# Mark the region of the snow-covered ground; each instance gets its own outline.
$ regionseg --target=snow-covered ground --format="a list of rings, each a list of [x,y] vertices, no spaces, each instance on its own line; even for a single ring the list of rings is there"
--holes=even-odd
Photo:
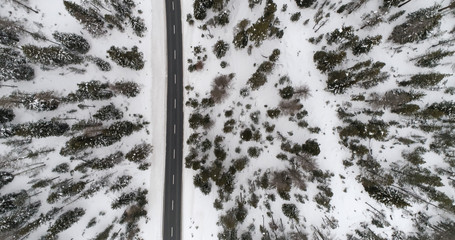
[[[212,107],[185,107],[186,120],[194,113],[209,114],[213,125],[205,129],[191,129],[187,122],[185,134],[187,140],[194,132],[213,143],[216,136],[225,137],[221,144],[227,155],[226,159],[222,161],[222,170],[231,173],[232,160],[247,155],[247,150],[251,145],[263,148],[259,158],[250,157],[246,168],[234,174],[234,189],[228,200],[220,199],[218,186],[209,178],[212,190],[206,196],[193,183],[193,177],[203,175],[203,170],[184,169],[183,216],[183,235],[185,239],[218,239],[224,227],[220,217],[243,203],[247,210],[247,216],[236,224],[234,228],[238,236],[249,231],[255,240],[265,233],[291,239],[291,232],[302,231],[311,239],[346,239],[349,234],[360,237],[356,230],[370,231],[385,239],[391,239],[399,230],[409,236],[416,232],[417,213],[422,212],[429,215],[431,224],[435,224],[442,219],[453,219],[454,214],[415,199],[407,192],[407,198],[411,205],[402,209],[383,204],[370,197],[360,182],[361,177],[369,175],[365,169],[359,166],[348,147],[342,144],[339,131],[348,124],[339,118],[338,110],[343,107],[350,113],[356,113],[355,119],[365,122],[372,120],[397,121],[399,126],[390,126],[387,139],[383,141],[372,139],[359,141],[369,147],[370,154],[385,169],[393,174],[396,166],[408,166],[402,158],[402,151],[412,151],[417,145],[399,144],[398,137],[416,139],[421,136],[427,140],[421,145],[428,150],[432,135],[410,125],[412,117],[394,114],[386,109],[374,109],[365,101],[351,101],[352,96],[363,95],[368,100],[371,93],[382,93],[399,87],[397,82],[406,80],[413,74],[429,72],[453,73],[452,57],[445,58],[439,66],[428,70],[416,67],[411,59],[437,49],[430,46],[451,38],[453,13],[445,13],[437,30],[432,32],[427,40],[400,46],[387,39],[395,26],[403,23],[409,13],[438,4],[445,7],[450,1],[414,1],[399,8],[393,7],[381,13],[382,22],[373,27],[362,28],[366,14],[377,14],[384,1],[367,1],[351,13],[337,13],[338,8],[352,1],[319,1],[308,8],[298,8],[294,1],[274,0],[277,6],[275,14],[279,21],[278,27],[285,32],[281,39],[273,37],[267,39],[258,47],[236,49],[233,44],[235,27],[243,19],[249,19],[251,25],[261,16],[268,1],[262,1],[253,8],[248,7],[248,1],[231,1],[227,2],[222,11],[229,13],[229,22],[224,26],[211,26],[207,21],[221,12],[207,10],[207,16],[204,21],[195,20],[193,25],[188,24],[186,14],[193,14],[193,1],[182,1],[182,13],[184,25],[184,60],[191,59],[195,64],[200,56],[207,55],[207,60],[203,60],[203,69],[185,73],[185,84],[191,87],[186,96],[186,100],[196,100],[200,105],[203,98],[209,98],[215,77],[225,74],[235,73],[226,98]],[[344,26],[353,26],[355,35],[362,39],[368,36],[382,35],[381,43],[366,54],[355,56],[347,49],[347,59],[335,69],[345,69],[365,60],[380,61],[386,64],[383,70],[390,74],[389,79],[375,87],[367,89],[352,87],[343,94],[333,94],[327,90],[327,75],[317,70],[312,57],[318,50],[336,50],[340,45],[326,45],[326,35]],[[321,153],[315,158],[317,169],[334,174],[322,181],[311,179],[311,171],[302,176],[307,186],[303,191],[293,184],[289,200],[281,198],[273,188],[263,189],[255,182],[264,173],[284,170],[293,166],[287,161],[279,160],[276,155],[283,152],[279,139],[283,137],[293,143],[303,144],[307,139],[315,139],[319,145]],[[308,113],[304,119],[309,126],[302,128],[282,114],[278,119],[270,119],[265,111],[277,107],[281,99],[278,90],[288,85],[277,83],[282,76],[288,76],[292,87],[307,86],[310,91],[310,97],[298,99]],[[268,82],[257,91],[247,86],[247,81],[261,63],[267,59],[274,49],[279,49],[281,54],[271,74],[267,75]],[[444,93],[444,89],[455,86],[451,75],[437,90],[411,89],[424,92],[426,96],[415,103],[423,109],[433,102],[454,100],[453,96]],[[435,174],[438,168],[451,169],[441,156],[431,151],[423,156],[425,161],[424,168]],[[258,142],[240,140],[240,132],[250,126],[258,127],[262,137]],[[282,203],[296,204],[301,222],[295,222],[282,214]],[[209,173],[217,161],[212,148],[205,154],[197,147],[198,159],[207,154],[208,158],[201,163]],[[439,175],[445,186],[437,189],[453,200],[455,196],[450,175]],[[211,49],[219,39],[229,43],[229,49],[224,57],[218,60]],[[323,207],[314,200],[322,194],[325,187],[329,188],[333,196],[329,197],[329,209]],[[361,112],[367,109],[386,111],[382,116],[375,117]],[[259,196],[258,208],[251,206],[248,201],[253,192]],[[268,134],[262,126],[265,121],[275,124],[275,130]],[[230,119],[235,120],[232,132],[223,132],[223,128]],[[389,17],[402,10],[406,12],[395,21],[387,21]],[[259,124],[252,123],[250,115],[259,110]],[[371,219],[379,216],[386,226],[371,224]],[[249,96],[243,98],[239,92],[244,88],[250,89]],[[395,172],[396,189],[401,185],[401,176]],[[301,13],[300,20],[292,21],[290,17],[297,12]],[[321,43],[313,44],[308,41],[321,35]],[[192,145],[185,145],[185,156],[190,156]],[[222,201],[221,210],[215,210],[214,201]],[[206,50],[198,54],[193,51],[197,45]],[[454,50],[451,44],[441,46],[445,50]],[[295,194],[302,194],[305,200],[300,202]],[[274,230],[272,226],[281,221],[283,225]],[[342,161],[355,163],[352,167],[345,166]],[[226,117],[225,112],[233,110],[232,117]],[[270,141],[263,139],[269,134],[275,139]],[[320,128],[319,133],[313,132],[308,128]],[[415,187],[410,187],[415,194],[421,194]],[[227,67],[220,67],[221,61],[226,61]],[[424,195],[419,195],[430,202],[434,201]],[[259,231],[265,222],[265,232]],[[322,18],[316,22],[316,15]]]
[[[13,107],[15,117],[10,124],[17,124],[57,118],[71,126],[83,119],[92,119],[98,109],[111,103],[124,113],[122,121],[128,120],[132,122],[147,122],[142,129],[109,146],[90,148],[74,156],[63,156],[58,153],[73,135],[82,135],[76,130],[57,137],[31,138],[31,143],[16,147],[4,144],[10,139],[1,139],[0,154],[3,166],[1,170],[17,174],[12,182],[2,187],[0,197],[22,190],[27,191],[29,202],[40,201],[41,206],[36,214],[20,223],[17,229],[29,227],[28,223],[37,219],[41,213],[45,214],[53,207],[62,208],[54,216],[24,236],[15,233],[2,230],[1,239],[40,239],[59,216],[66,211],[79,207],[85,210],[85,214],[74,224],[59,234],[59,239],[93,239],[108,228],[106,239],[109,235],[114,239],[124,237],[129,231],[122,219],[124,212],[134,201],[115,209],[110,208],[113,201],[123,194],[141,189],[148,190],[146,208],[147,214],[136,223],[140,232],[132,233],[135,238],[152,239],[159,239],[161,235],[162,206],[164,166],[165,111],[165,56],[164,1],[133,1],[137,4],[132,11],[133,15],[142,18],[147,28],[142,37],[135,35],[126,20],[123,33],[116,28],[99,37],[94,37],[65,9],[64,1],[36,0],[38,1],[20,1],[39,13],[28,10],[14,1],[1,1],[0,16],[4,19],[18,21],[25,30],[33,33],[37,32],[50,41],[37,40],[24,32],[20,32],[20,40],[15,49],[20,51],[20,47],[27,44],[42,46],[58,46],[52,36],[55,31],[79,34],[89,41],[90,49],[86,55],[96,56],[109,62],[113,70],[102,72],[92,63],[86,62],[82,64],[57,67],[42,68],[40,64],[34,64],[29,61],[35,72],[35,78],[31,81],[7,81],[1,84],[18,86],[14,88],[1,86],[0,93],[3,98],[17,91],[33,94],[42,91],[51,91],[58,97],[63,97],[77,90],[79,83],[95,80],[111,84],[122,81],[130,81],[138,84],[140,91],[136,97],[126,97],[120,94],[108,100],[89,100],[73,103],[62,103],[55,111],[42,111],[28,110],[21,106]],[[126,154],[136,145],[143,143],[153,145],[153,153],[139,163],[129,161],[123,158],[110,169],[78,171],[75,167],[96,157],[103,158],[118,151]],[[119,66],[108,58],[107,50],[112,46],[131,48],[137,45],[139,52],[143,52],[144,67],[139,71]],[[75,182],[86,182],[85,187],[74,196],[65,197],[53,204],[46,200],[55,189],[50,187],[66,179]],[[100,14],[116,13],[107,1],[102,7],[87,1],[73,1],[87,8],[92,8]],[[119,176],[128,176],[132,177],[129,183],[118,191],[109,190]],[[49,186],[36,189],[30,186],[42,179],[53,179]],[[103,179],[105,180],[100,188],[91,196],[85,197],[81,196]],[[57,165],[63,163],[69,163],[69,171],[59,173],[52,171]],[[53,149],[48,153],[39,154],[35,157],[27,157],[27,153],[39,151],[44,149]],[[110,120],[101,122],[106,127],[115,122]],[[9,214],[15,214],[14,210],[3,215],[1,219]],[[94,227],[87,227],[90,221],[95,223]],[[81,70],[83,74],[74,73],[74,69]],[[14,164],[5,163],[10,159],[14,160]],[[28,139],[14,136],[15,140]],[[78,107],[78,104],[84,104],[89,107]],[[142,164],[145,171],[137,168]],[[34,166],[40,167],[25,172]]]

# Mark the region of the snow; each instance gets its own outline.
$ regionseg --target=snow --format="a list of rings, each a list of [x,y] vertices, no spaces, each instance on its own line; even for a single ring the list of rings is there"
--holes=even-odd
[[[86,74],[78,74],[70,72],[67,67],[45,70],[41,69],[39,65],[33,65],[36,77],[31,82],[4,82],[19,88],[0,88],[1,96],[9,95],[16,90],[28,93],[43,91],[52,91],[56,94],[64,96],[77,89],[77,83],[99,80],[103,82],[134,81],[140,85],[141,92],[136,98],[117,96],[106,101],[95,101],[85,100],[83,104],[96,106],[81,110],[74,104],[62,103],[56,111],[34,111],[21,108],[14,108],[15,117],[12,124],[36,121],[40,119],[69,118],[65,121],[71,125],[82,119],[88,119],[101,107],[107,105],[111,102],[124,113],[124,120],[136,121],[135,114],[141,114],[144,120],[151,123],[143,129],[110,146],[92,149],[92,154],[85,158],[104,157],[116,151],[128,152],[135,145],[145,141],[153,145],[153,153],[147,160],[151,165],[147,171],[139,170],[137,164],[124,160],[113,169],[92,172],[90,176],[76,171],[60,174],[51,171],[56,165],[65,162],[70,164],[70,170],[82,162],[61,156],[59,152],[71,135],[33,139],[29,149],[34,151],[44,148],[54,148],[54,152],[40,155],[34,160],[25,160],[18,165],[6,168],[3,170],[20,169],[24,165],[37,162],[43,162],[47,165],[37,172],[18,175],[11,184],[5,185],[1,191],[2,195],[22,189],[30,189],[32,179],[50,178],[59,176],[58,180],[71,179],[75,181],[93,180],[85,187],[110,174],[109,183],[113,183],[118,176],[127,175],[134,176],[131,182],[125,189],[116,192],[108,191],[108,186],[95,193],[94,197],[87,199],[69,198],[70,205],[59,203],[52,205],[45,202],[51,188],[42,188],[32,200],[41,200],[42,206],[39,211],[44,214],[53,207],[64,207],[57,217],[65,211],[78,207],[84,208],[86,213],[77,223],[67,230],[59,234],[60,239],[92,239],[110,225],[115,224],[111,234],[115,232],[125,232],[125,225],[118,224],[125,207],[115,210],[111,209],[111,202],[123,193],[139,188],[148,190],[147,216],[139,221],[140,232],[137,236],[146,239],[159,239],[161,235],[162,207],[164,175],[164,150],[165,98],[165,58],[164,1],[135,1],[137,5],[133,11],[134,15],[143,18],[148,28],[143,38],[137,37],[128,26],[124,33],[114,29],[105,36],[93,38],[65,9],[62,1],[35,0],[28,3],[31,7],[38,10],[39,14],[27,11],[11,1],[1,3],[0,16],[20,20],[29,31],[38,31],[52,40],[52,33],[56,31],[76,33],[87,39],[92,49],[86,54],[106,59],[109,46],[128,47],[137,46],[144,55],[145,67],[140,71],[123,68],[110,61],[112,71],[102,72],[92,63],[71,66],[86,69]],[[30,234],[26,239],[39,239],[55,219],[44,224]],[[54,45],[48,42],[38,42],[24,34],[19,45],[30,43],[42,46]],[[0,149],[0,156],[9,156],[15,148],[1,144]],[[87,224],[95,216],[98,222],[94,227],[86,229]],[[27,153],[16,152],[18,158]],[[113,121],[107,121],[105,125],[110,125]],[[82,1],[72,1],[80,4]],[[142,14],[137,13],[142,10]]]
[[[352,14],[337,14],[336,10],[348,1],[339,1],[323,8],[323,15],[330,14],[327,22],[318,31],[319,25],[315,25],[313,18],[321,4],[316,8],[298,9],[293,1],[273,0],[277,5],[277,15],[280,21],[279,27],[285,31],[282,39],[265,40],[259,48],[253,47],[251,56],[247,52],[247,48],[236,50],[232,44],[233,29],[240,20],[247,18],[253,23],[261,15],[266,1],[250,10],[247,1],[230,1],[226,7],[230,12],[230,23],[223,27],[208,27],[208,31],[201,30],[202,21],[196,21],[192,27],[185,22],[187,13],[193,13],[192,1],[182,1],[184,48],[184,59],[195,59],[193,48],[199,45],[206,48],[207,59],[201,71],[185,72],[185,84],[194,87],[193,91],[186,91],[186,98],[201,99],[209,96],[213,79],[218,75],[236,73],[227,99],[208,110],[201,110],[203,114],[209,113],[215,124],[207,130],[207,138],[212,139],[217,135],[225,136],[224,144],[228,156],[226,162],[246,153],[246,149],[251,146],[260,146],[264,148],[258,159],[251,158],[247,168],[235,178],[236,185],[230,201],[224,202],[223,210],[217,211],[212,207],[214,200],[218,198],[217,188],[213,182],[211,194],[203,195],[199,189],[193,186],[193,177],[197,172],[188,168],[184,169],[183,216],[183,235],[185,239],[216,239],[222,228],[218,223],[219,217],[234,205],[234,200],[242,192],[248,196],[250,184],[248,180],[256,179],[254,173],[281,170],[287,167],[285,163],[277,162],[276,154],[280,153],[279,141],[270,142],[263,140],[259,143],[240,141],[238,134],[242,125],[250,126],[249,114],[257,110],[261,111],[259,127],[265,120],[276,124],[276,129],[293,143],[303,143],[307,139],[316,139],[322,150],[316,161],[320,170],[329,170],[334,176],[327,182],[333,193],[330,203],[332,208],[329,212],[319,208],[313,199],[319,191],[314,183],[309,182],[307,191],[300,191],[294,186],[289,194],[300,193],[307,196],[309,200],[302,204],[291,197],[291,201],[298,206],[305,230],[310,236],[316,228],[336,239],[345,239],[348,233],[352,234],[364,222],[368,223],[370,228],[387,239],[391,238],[394,228],[409,233],[414,232],[413,214],[423,211],[434,214],[434,222],[441,216],[448,216],[435,209],[430,210],[423,204],[412,203],[412,207],[401,209],[386,206],[371,198],[357,178],[363,171],[356,166],[346,168],[341,161],[351,158],[350,150],[341,144],[337,127],[346,125],[337,117],[337,108],[351,104],[350,112],[360,111],[369,106],[364,102],[351,102],[351,96],[361,94],[367,97],[373,92],[383,93],[398,87],[397,82],[407,80],[411,75],[421,72],[453,73],[450,64],[442,64],[434,69],[424,69],[414,66],[410,59],[428,52],[429,46],[447,38],[453,26],[449,24],[453,16],[444,15],[438,36],[417,43],[407,44],[397,49],[397,45],[387,40],[395,26],[404,22],[407,14],[422,8],[433,6],[433,1],[415,1],[400,8],[391,8],[384,19],[402,9],[407,10],[405,14],[392,23],[383,22],[372,28],[365,28],[354,32],[362,39],[368,36],[383,35],[382,43],[372,49],[370,53],[355,57],[349,50],[347,59],[340,68],[348,68],[358,62],[368,60],[386,62],[384,70],[390,74],[390,79],[368,90],[353,87],[345,94],[335,95],[325,90],[327,76],[316,69],[313,62],[313,54],[325,45],[325,36],[320,44],[314,45],[308,42],[309,38],[351,25],[356,29],[362,26],[361,20],[365,13],[377,11],[381,1],[368,1]],[[308,115],[305,119],[310,126],[322,129],[318,135],[299,128],[284,117],[274,120],[266,117],[265,110],[276,107],[280,99],[276,91],[284,86],[273,87],[278,79],[285,75],[289,76],[294,87],[305,85],[309,87],[311,96],[301,101]],[[401,152],[412,147],[397,144],[394,138],[419,136],[430,137],[427,133],[417,129],[390,126],[387,141],[366,140],[362,142],[371,148],[372,156],[387,168],[392,163],[402,161]],[[268,57],[276,47],[282,51],[272,74],[268,76],[268,82],[257,91],[251,91],[249,97],[243,99],[238,93],[258,66]],[[262,207],[263,195],[257,209],[247,206],[249,213],[243,224],[239,224],[239,235],[250,222],[257,226],[252,236],[259,237],[258,225],[262,224],[262,218],[267,210]],[[425,104],[444,100],[454,100],[439,92],[419,89],[427,94],[422,100],[412,102],[424,108]],[[212,47],[218,39],[230,43],[230,49],[225,57],[218,61],[212,52]],[[391,226],[382,229],[370,224],[373,208],[380,209]],[[442,157],[434,153],[427,153],[424,157],[426,161],[425,168],[447,167]],[[224,113],[227,109],[235,110],[232,118],[238,122],[232,133],[223,133]],[[271,203],[275,221],[280,217],[291,225],[281,212],[281,203],[288,203],[277,196],[277,200]],[[401,117],[387,112],[379,118],[387,121],[411,122],[411,118]],[[325,217],[336,219],[338,225],[335,229],[325,230]],[[453,189],[442,175],[445,188],[437,188],[453,198]],[[301,12],[302,16],[298,22],[289,21],[290,16],[296,12]],[[360,114],[354,118],[364,122],[370,120],[371,116]],[[185,138],[195,131],[186,124]],[[241,112],[248,103],[253,106],[243,116]],[[216,14],[208,9],[205,21]],[[262,195],[272,192],[259,189],[255,194]],[[184,114],[188,118],[193,108],[187,107]],[[223,70],[219,65],[222,60],[229,64]],[[444,85],[452,86],[454,81],[451,77]],[[283,4],[289,5],[286,12],[280,11]],[[239,155],[233,151],[237,146],[242,147]],[[335,50],[337,46],[328,46],[326,50]],[[448,1],[435,1],[444,6]],[[261,128],[262,138],[268,135]],[[427,149],[431,141],[427,140],[424,145]],[[188,155],[190,149],[187,145],[184,150]],[[309,25],[302,25],[309,18]],[[208,161],[213,161],[214,156],[210,156]],[[451,57],[442,61],[450,62]],[[236,104],[242,102],[243,106]]]

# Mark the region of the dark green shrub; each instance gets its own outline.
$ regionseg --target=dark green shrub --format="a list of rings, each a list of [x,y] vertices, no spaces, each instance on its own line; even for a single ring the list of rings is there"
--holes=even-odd
[[[134,70],[141,70],[144,66],[143,54],[142,52],[138,52],[138,47],[136,46],[132,47],[132,49],[128,51],[126,47],[120,48],[112,46],[111,47],[107,52],[112,60],[113,61],[120,66],[130,68]]]
[[[121,81],[114,84],[102,83],[96,80],[93,80],[89,82],[83,82],[78,85],[78,90],[74,93],[70,93],[65,100],[72,102],[82,101],[87,99],[90,100],[105,100],[109,99],[113,97],[115,93],[121,94],[127,97],[135,97],[140,93],[140,89],[138,84],[134,82]]]
[[[90,45],[86,39],[79,35],[72,33],[71,33],[54,32],[52,35],[54,38],[56,40],[71,51],[75,51],[81,54],[83,54],[87,53],[90,49]]]

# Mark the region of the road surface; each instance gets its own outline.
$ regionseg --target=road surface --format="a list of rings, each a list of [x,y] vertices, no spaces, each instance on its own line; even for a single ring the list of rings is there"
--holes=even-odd
[[[164,193],[163,230],[163,240],[181,240],[181,193],[182,171],[183,129],[183,89],[182,42],[181,13],[180,0],[166,0],[167,51],[168,61],[167,92],[167,109],[166,150],[165,182]]]

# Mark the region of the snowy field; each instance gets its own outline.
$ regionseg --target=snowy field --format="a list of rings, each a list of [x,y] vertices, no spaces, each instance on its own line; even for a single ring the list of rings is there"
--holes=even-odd
[[[164,9],[164,1],[57,1],[37,0],[33,1],[1,1],[0,9],[2,40],[1,87],[2,131],[0,151],[2,182],[0,196],[0,239],[157,239],[161,237],[162,201],[164,158],[165,90]],[[34,74],[25,77],[10,75],[8,71],[25,65]],[[10,54],[19,54],[16,63],[7,63]],[[63,36],[60,40],[55,37],[56,32],[72,34]],[[14,117],[7,122],[5,117],[12,111]],[[25,57],[27,46],[38,46],[31,49]],[[118,47],[117,51],[108,52],[112,46]]]
[[[185,239],[428,239],[452,239],[455,227],[454,218],[454,190],[453,133],[454,88],[453,73],[453,10],[438,10],[449,5],[450,1],[320,1],[290,1],[286,0],[240,1],[219,1],[205,7],[203,1],[184,1],[182,13],[184,25],[184,60],[189,71],[185,74],[186,96],[186,137],[183,204],[183,228]],[[428,23],[406,30],[393,30],[423,9],[428,10],[413,20]],[[315,56],[318,51],[338,54],[339,60]],[[429,54],[441,49],[447,56],[433,58]],[[431,66],[419,64],[427,58]],[[279,50],[278,60],[273,55],[275,48]],[[423,75],[437,72],[446,75]]]

